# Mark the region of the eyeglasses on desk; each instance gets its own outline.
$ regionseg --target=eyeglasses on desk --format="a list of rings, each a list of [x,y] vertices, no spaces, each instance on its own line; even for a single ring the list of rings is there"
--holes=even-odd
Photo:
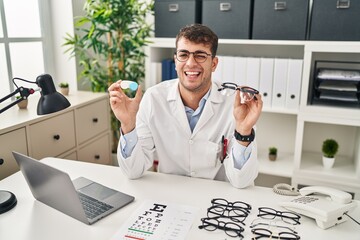
[[[237,237],[243,238],[242,231],[243,233],[244,229],[241,225],[245,225],[244,221],[250,213],[251,209],[251,205],[247,203],[240,201],[230,202],[225,199],[221,198],[215,198],[211,200],[211,206],[207,210],[207,218],[201,218],[201,224],[198,229],[203,229],[209,231],[214,231],[218,229],[223,230],[228,236],[236,238]]]
[[[266,207],[259,207],[258,210],[259,210],[259,214],[257,216],[262,218],[265,219],[274,219],[277,217],[278,217],[283,221],[290,224],[295,225],[300,224],[300,220],[301,216],[295,213],[287,211],[279,211],[272,208]]]
[[[214,206],[220,206],[228,208],[231,208],[236,210],[238,209],[242,209],[246,211],[247,213],[251,213],[250,212],[252,208],[250,204],[240,201],[230,202],[225,199],[221,198],[216,198],[211,200],[211,204]]]
[[[224,231],[228,236],[233,237],[238,237],[243,238],[243,237],[242,233],[245,229],[238,224],[230,221],[226,221],[226,217],[224,220],[221,216],[217,218],[203,218],[201,219],[202,225],[198,226],[200,230],[201,229],[204,229],[208,231],[214,231],[218,229],[224,230]],[[223,219],[224,221],[221,220]]]

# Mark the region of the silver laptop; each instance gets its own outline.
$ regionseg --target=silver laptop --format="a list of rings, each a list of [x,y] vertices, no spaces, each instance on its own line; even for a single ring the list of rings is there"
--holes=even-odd
[[[97,221],[115,211],[123,207],[133,201],[134,197],[104,186],[83,177],[80,177],[72,181],[68,174],[34,159],[25,155],[13,151],[13,154],[28,184],[35,199],[67,215],[87,224],[92,224]]]

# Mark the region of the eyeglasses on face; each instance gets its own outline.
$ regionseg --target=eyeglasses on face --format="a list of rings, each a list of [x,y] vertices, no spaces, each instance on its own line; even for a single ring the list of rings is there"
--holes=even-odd
[[[259,214],[256,216],[266,219],[275,219],[275,217],[279,217],[285,222],[294,225],[300,224],[300,220],[301,216],[297,214],[292,212],[282,211],[278,211],[274,209],[266,207],[260,207],[259,210]]]
[[[253,235],[252,240],[261,239],[272,239],[291,240],[296,240],[300,239],[300,236],[294,233],[290,232],[281,232],[273,233],[271,230],[263,228],[255,228],[250,231],[254,234]]]
[[[207,216],[210,218],[220,218],[218,217],[228,218],[233,221],[245,225],[244,222],[244,221],[248,215],[248,213],[245,209],[239,208],[232,208],[230,209],[219,205],[215,205],[207,209]]]
[[[226,83],[222,83],[220,88],[218,88],[218,92],[219,90],[221,94],[225,96],[229,96],[233,95],[236,91],[240,91],[240,97],[245,101],[250,101],[257,98],[254,96],[257,94],[259,94],[259,91],[253,88],[246,86],[241,87],[234,83],[230,82],[224,82]]]
[[[204,229],[208,231],[214,231],[217,229],[219,229],[224,230],[227,235],[231,237],[238,237],[243,238],[243,236],[241,233],[245,230],[241,226],[233,222],[230,222],[220,221],[219,218],[203,218],[201,219],[202,225],[198,226],[200,230],[201,229]]]
[[[180,62],[184,62],[188,60],[189,59],[191,54],[193,54],[193,56],[196,62],[198,63],[202,63],[206,61],[209,56],[212,56],[212,54],[209,54],[203,51],[199,51],[191,52],[187,50],[179,50],[175,52],[176,59]]]
[[[214,198],[216,199],[212,199],[211,202],[213,206],[222,206],[228,208],[241,209],[245,210],[249,214],[252,208],[250,204],[240,201],[230,202],[225,199],[219,198]]]

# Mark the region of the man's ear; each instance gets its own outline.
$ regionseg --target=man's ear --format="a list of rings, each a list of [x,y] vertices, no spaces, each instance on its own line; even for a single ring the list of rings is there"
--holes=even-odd
[[[175,63],[175,67],[177,63],[177,61],[176,56],[174,54],[173,59]]]
[[[212,72],[214,72],[216,70],[218,63],[219,60],[218,57],[215,56],[212,61]]]

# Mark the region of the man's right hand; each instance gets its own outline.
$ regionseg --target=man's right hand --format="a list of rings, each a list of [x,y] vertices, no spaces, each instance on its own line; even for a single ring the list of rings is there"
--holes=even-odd
[[[121,123],[121,129],[124,135],[125,134],[131,131],[135,128],[136,124],[136,115],[138,111],[141,99],[142,99],[142,92],[140,84],[134,98],[130,98],[125,94],[120,86],[121,80],[120,80],[110,85],[108,89],[109,94],[110,98],[110,105],[113,112],[116,117]]]

